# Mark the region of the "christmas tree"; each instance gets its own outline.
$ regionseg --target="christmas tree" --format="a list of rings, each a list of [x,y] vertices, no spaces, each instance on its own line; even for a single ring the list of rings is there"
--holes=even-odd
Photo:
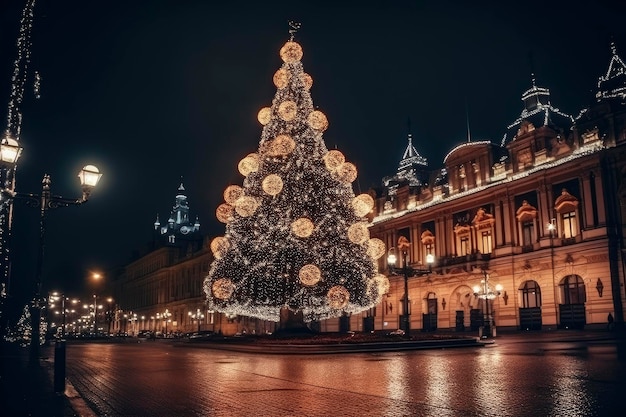
[[[279,322],[281,309],[287,308],[294,313],[301,314],[305,322],[324,319],[362,311],[376,305],[389,286],[389,280],[377,271],[377,261],[385,252],[385,244],[379,239],[371,239],[365,216],[373,209],[374,200],[367,194],[355,195],[351,186],[357,176],[356,167],[337,150],[327,150],[322,136],[328,125],[327,116],[314,108],[310,93],[313,78],[303,71],[301,46],[293,40],[293,29],[290,38],[279,51],[284,64],[272,77],[277,90],[271,106],[260,110],[257,117],[263,128],[258,151],[245,156],[238,165],[239,172],[245,177],[242,185],[229,185],[224,192],[224,202],[216,210],[217,219],[226,224],[226,235],[217,237],[210,244],[215,257],[204,283],[209,308],[231,315],[249,316]]]
[[[25,347],[30,345],[32,334],[32,325],[31,321],[30,305],[26,304],[22,310],[22,314],[18,320],[14,329],[8,331],[5,337],[6,341],[19,343],[21,346]],[[39,338],[40,345],[44,345],[47,326],[47,322],[43,313],[40,319],[40,329]],[[35,303],[34,299],[31,303]]]

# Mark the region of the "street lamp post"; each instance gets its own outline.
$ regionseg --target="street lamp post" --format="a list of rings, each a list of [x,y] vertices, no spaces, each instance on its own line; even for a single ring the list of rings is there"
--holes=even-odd
[[[163,336],[167,337],[167,325],[169,320],[169,316],[170,318],[172,314],[170,313],[168,309],[166,309],[164,313],[163,312],[162,317],[165,323],[165,335]]]
[[[502,284],[497,284],[495,287],[495,291],[489,286],[489,275],[485,269],[483,269],[483,280],[481,280],[481,284],[473,287],[474,295],[483,300],[484,306],[484,313],[482,338],[491,337],[495,337],[495,332],[492,325],[493,319],[490,309],[490,302],[501,294],[502,288]]]
[[[201,330],[201,322],[204,318],[205,317],[200,308],[197,308],[196,313],[188,312],[189,317],[197,321],[197,332],[199,333]]]
[[[408,265],[407,256],[410,243],[408,239],[404,237],[400,237],[397,248],[402,254],[402,267],[397,267],[395,266],[397,259],[395,252],[395,248],[391,248],[389,252],[387,261],[388,261],[389,270],[391,274],[402,274],[404,278],[404,293],[402,301],[403,303],[403,309],[401,321],[401,330],[403,330],[407,336],[410,334],[410,306],[408,286],[408,277],[421,276],[432,274],[432,265],[434,262],[434,256],[429,253],[426,257],[426,261],[428,265],[427,269],[421,268],[413,268]]]
[[[73,205],[80,205],[88,201],[90,195],[102,175],[94,165],[86,165],[79,173],[82,189],[82,197],[78,199],[70,199],[52,194],[50,188],[51,182],[49,174],[45,174],[42,181],[42,190],[40,194],[26,193],[17,192],[12,189],[2,189],[2,197],[11,200],[24,200],[27,206],[39,208],[40,214],[40,229],[38,254],[36,263],[35,284],[35,295],[31,310],[31,325],[30,360],[37,360],[39,356],[39,348],[40,330],[39,325],[41,317],[41,296],[46,227],[48,210]],[[4,154],[7,145],[3,139],[0,154]],[[18,147],[20,152],[14,150],[15,164],[22,149]]]

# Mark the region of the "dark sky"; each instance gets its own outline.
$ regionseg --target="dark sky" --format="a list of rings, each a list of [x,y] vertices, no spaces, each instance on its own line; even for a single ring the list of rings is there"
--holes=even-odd
[[[436,2],[414,1],[340,2],[345,6],[331,6],[324,2],[227,2],[155,0],[64,1],[38,0],[35,10],[31,68],[42,75],[40,100],[32,98],[32,77],[25,94],[21,143],[24,149],[18,170],[17,191],[39,193],[42,175],[51,174],[53,192],[68,198],[81,195],[76,174],[85,163],[96,164],[105,175],[88,204],[49,212],[43,288],[74,292],[85,288],[90,270],[108,270],[126,263],[134,251],[150,241],[155,216],[168,217],[182,175],[193,215],[199,215],[203,231],[212,235],[225,232],[213,215],[227,184],[243,182],[236,165],[243,156],[257,149],[262,129],[255,117],[260,108],[271,104],[275,91],[271,78],[282,62],[277,52],[288,37],[288,19],[302,22],[302,28],[295,38],[304,48],[303,66],[315,81],[311,92],[315,105],[327,115],[331,126],[323,135],[328,148],[339,148],[360,171],[354,190],[363,191],[395,171],[406,145],[407,121],[410,117],[415,146],[433,168],[441,167],[444,155],[467,138],[466,108],[473,140],[491,140],[499,144],[508,124],[514,121],[522,109],[521,94],[530,87],[530,71],[534,68],[538,84],[551,89],[553,105],[575,116],[588,103],[599,76],[606,71],[610,56],[609,43],[612,34],[622,57],[626,59],[626,13],[609,1],[567,2],[532,1],[520,2]],[[38,211],[16,202],[13,250],[13,291],[17,296],[32,289],[38,241]],[[3,1],[0,7],[0,92],[8,103],[22,1]]]

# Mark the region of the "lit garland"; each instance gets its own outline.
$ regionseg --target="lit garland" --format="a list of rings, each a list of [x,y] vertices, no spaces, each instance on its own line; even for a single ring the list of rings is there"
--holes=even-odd
[[[23,101],[26,79],[30,62],[31,48],[31,37],[34,15],[35,0],[27,0],[23,10],[20,25],[20,30],[17,42],[17,57],[14,63],[10,98],[8,107],[7,122],[7,133],[13,133],[16,139],[20,138],[22,117],[21,110],[21,105]],[[36,98],[39,98],[40,92],[40,77],[37,73],[34,83],[34,91]]]
[[[224,202],[216,212],[218,219],[226,224],[226,234],[210,242],[215,257],[204,285],[209,308],[226,314],[248,316],[278,322],[281,309],[286,307],[303,313],[305,321],[318,320],[359,312],[375,306],[388,286],[377,271],[377,259],[386,249],[380,239],[371,239],[364,216],[372,210],[374,200],[366,194],[355,197],[351,184],[357,177],[356,168],[337,150],[328,151],[322,139],[322,133],[328,126],[328,120],[321,111],[315,110],[309,91],[314,80],[303,71],[301,60],[303,55],[302,48],[292,39],[281,48],[280,55],[284,63],[271,79],[277,89],[271,106],[263,108],[257,117],[263,127],[258,153],[247,155],[238,165],[239,172],[244,176],[243,187],[229,186],[224,193]]]

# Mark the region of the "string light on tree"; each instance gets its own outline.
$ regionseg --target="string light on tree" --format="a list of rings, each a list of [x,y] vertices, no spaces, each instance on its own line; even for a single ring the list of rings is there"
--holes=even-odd
[[[300,25],[290,21],[290,38],[278,51],[283,64],[273,75],[272,81],[276,90],[271,106],[264,108],[257,114],[262,130],[257,152],[243,158],[237,168],[244,177],[242,187],[229,186],[224,193],[224,202],[216,212],[219,220],[226,224],[225,234],[210,244],[215,257],[204,285],[208,308],[233,316],[238,315],[278,321],[282,309],[301,312],[305,321],[319,320],[362,311],[375,306],[388,288],[388,280],[379,274],[376,260],[386,252],[383,241],[371,238],[365,217],[373,208],[373,199],[367,195],[355,196],[352,185],[357,176],[356,167],[338,150],[328,151],[321,135],[330,125],[324,112],[315,109],[310,93],[313,78],[304,72],[302,63],[303,49],[293,38]]]

